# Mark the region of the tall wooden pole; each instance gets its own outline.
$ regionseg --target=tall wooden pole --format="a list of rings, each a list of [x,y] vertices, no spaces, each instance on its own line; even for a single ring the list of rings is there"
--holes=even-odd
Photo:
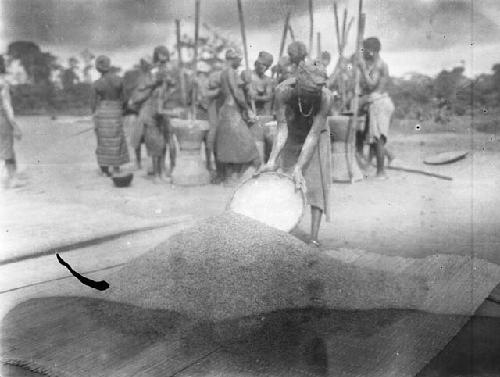
[[[291,10],[288,10],[288,11],[286,15],[284,25],[283,32],[280,44],[280,49],[279,53],[278,60],[283,56],[284,50],[287,34],[290,29],[291,32],[291,26],[290,28],[289,22],[291,14]]]
[[[347,23],[346,25],[348,12],[346,7],[344,10],[344,12],[341,33],[341,37],[342,51],[344,50],[346,42],[347,34],[346,36],[346,31]]]
[[[337,0],[334,0],[334,5],[333,3],[334,10],[335,24],[337,40],[338,50],[340,53],[341,49],[342,42],[341,39],[341,34],[339,24],[338,9],[337,4]]]
[[[288,26],[288,32],[290,33],[290,37],[293,43],[296,39],[295,38],[295,36],[294,32],[290,24]]]
[[[321,33],[319,32],[317,32],[317,58],[320,59],[321,57]]]
[[[179,78],[181,97],[182,105],[185,106],[187,101],[186,94],[186,86],[184,74],[184,69],[182,57],[181,38],[180,20],[175,20],[176,26],[177,50],[178,60],[178,66]]]
[[[200,5],[200,0],[195,0],[195,34],[194,47],[193,70],[194,75],[193,79],[192,102],[192,115],[193,119],[196,119],[197,97],[197,89],[196,85],[197,75],[198,51],[199,27]]]
[[[363,0],[359,0],[358,23],[358,30],[356,42],[356,47],[353,65],[354,67],[354,95],[351,106],[352,115],[352,119],[349,125],[347,139],[347,149],[348,165],[351,181],[352,184],[354,178],[353,173],[353,166],[355,162],[355,152],[354,148],[355,140],[355,132],[358,121],[359,100],[360,90],[360,74],[359,63],[361,59],[361,52],[363,40],[366,18],[366,16],[363,12]]]
[[[309,55],[311,58],[312,54],[313,46],[314,32],[314,28],[313,9],[313,0],[309,0],[309,17],[310,21],[309,40]]]
[[[241,36],[244,50],[245,68],[248,72],[250,68],[248,54],[248,48],[246,36],[246,30],[245,26],[243,10],[241,0],[237,0],[239,17],[240,23]],[[252,99],[251,102],[252,111],[253,111],[255,115],[256,110],[255,105],[255,100]]]
[[[243,46],[244,52],[245,66],[246,70],[249,70],[248,48],[247,44],[246,35],[245,25],[243,12],[241,0],[237,0],[238,8],[239,19],[240,23],[241,35]]]

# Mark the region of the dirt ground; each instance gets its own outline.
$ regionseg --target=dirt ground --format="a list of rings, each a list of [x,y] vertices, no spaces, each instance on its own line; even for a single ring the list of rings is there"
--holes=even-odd
[[[472,254],[500,264],[499,244],[500,214],[497,210],[500,199],[498,192],[500,176],[500,140],[495,134],[472,131],[466,126],[455,132],[436,133],[405,129],[404,135],[399,128],[390,137],[389,145],[403,164],[450,176],[454,181],[447,181],[420,175],[388,170],[389,180],[381,181],[370,178],[355,184],[333,184],[332,189],[332,222],[323,224],[320,235],[325,247],[354,247],[391,255],[420,257],[435,253],[447,253]],[[1,193],[6,210],[2,219],[2,258],[36,252],[42,247],[82,238],[82,232],[89,236],[127,228],[157,224],[169,219],[188,216],[196,219],[218,213],[224,209],[232,193],[232,189],[217,185],[189,188],[153,184],[144,171],[136,171],[131,188],[116,189],[109,179],[98,176],[94,153],[95,139],[90,123],[85,119],[66,117],[53,121],[45,117],[26,117],[19,120],[25,136],[16,146],[22,176],[26,176],[26,186]],[[433,153],[452,150],[470,150],[467,159],[449,165],[432,167],[423,164],[423,158]],[[304,231],[309,229],[307,214],[299,227]]]
[[[159,227],[178,222],[177,229],[195,220],[216,214],[224,210],[234,190],[220,185],[187,188],[164,184],[155,186],[144,170],[135,172],[132,187],[121,189],[115,188],[110,179],[98,176],[95,155],[95,136],[88,118],[60,117],[55,121],[47,117],[20,117],[19,122],[25,136],[16,146],[24,186],[0,192],[1,207],[0,268],[8,272],[0,280],[0,291],[13,291],[9,307],[28,295],[20,294],[19,287],[34,285],[47,278],[58,279],[63,270],[56,273],[57,263],[51,260],[55,267],[34,265],[41,261],[49,261],[48,257],[31,259],[37,255],[65,245],[136,229]],[[500,265],[500,194],[500,138],[495,129],[488,129],[489,133],[476,131],[470,128],[470,122],[463,121],[438,129],[433,129],[428,125],[418,127],[410,122],[395,128],[389,139],[389,148],[396,154],[402,165],[434,172],[452,177],[451,181],[392,170],[388,171],[389,180],[374,180],[372,171],[364,181],[353,184],[333,184],[332,189],[332,222],[322,224],[320,238],[324,248],[357,248],[382,254],[418,258],[434,254],[472,255]],[[159,232],[151,235],[128,235],[114,253],[104,254],[97,248],[86,253],[83,272],[96,270],[100,265],[123,263],[163,237]],[[425,166],[422,159],[433,153],[465,149],[470,152],[466,159],[444,166]],[[500,316],[499,305],[491,304],[481,309],[484,315]],[[309,217],[306,213],[296,233],[302,237],[309,230]],[[6,263],[24,259],[28,268]],[[136,250],[129,248],[137,240]],[[8,308],[4,306],[1,311],[2,317]],[[132,163],[124,169],[133,170]],[[67,255],[78,259],[76,253]],[[44,293],[51,294],[48,287]]]

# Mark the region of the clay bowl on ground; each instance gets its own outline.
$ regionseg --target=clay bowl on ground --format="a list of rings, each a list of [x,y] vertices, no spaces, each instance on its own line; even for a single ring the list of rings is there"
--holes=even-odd
[[[133,179],[133,173],[129,172],[127,173],[119,173],[115,174],[111,177],[115,186],[121,188],[130,186],[131,183]]]

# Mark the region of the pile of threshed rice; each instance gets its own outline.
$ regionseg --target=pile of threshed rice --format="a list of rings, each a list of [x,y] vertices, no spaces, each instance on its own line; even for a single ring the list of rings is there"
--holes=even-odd
[[[225,320],[291,308],[303,308],[318,304],[335,308],[348,307],[352,304],[364,307],[389,307],[402,304],[405,300],[413,301],[421,299],[421,280],[404,277],[398,282],[399,277],[363,269],[330,257],[289,234],[242,215],[230,211],[226,211],[220,215],[202,220],[194,226],[175,235],[146,253],[132,260],[121,269],[105,279],[111,284],[103,298],[146,308],[172,310],[200,320],[211,321]]]

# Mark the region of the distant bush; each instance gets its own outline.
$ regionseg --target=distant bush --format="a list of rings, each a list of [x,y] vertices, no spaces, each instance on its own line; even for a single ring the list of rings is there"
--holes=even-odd
[[[91,85],[84,83],[76,84],[69,88],[65,89],[60,89],[56,88],[51,84],[41,83],[43,84],[23,84],[11,86],[11,94],[13,106],[16,115],[35,115],[58,114],[66,114],[83,115],[90,114],[90,93]]]

